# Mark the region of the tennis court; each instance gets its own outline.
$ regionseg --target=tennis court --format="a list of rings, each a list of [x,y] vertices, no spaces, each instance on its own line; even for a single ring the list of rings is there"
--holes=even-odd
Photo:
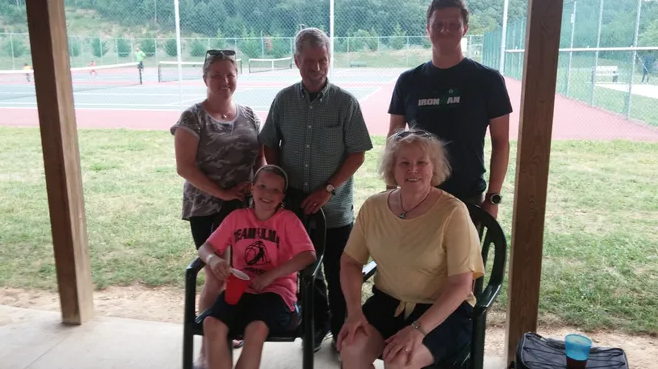
[[[205,98],[205,87],[202,80],[200,63],[184,63],[182,70],[182,81],[178,82],[179,74],[176,63],[160,62],[157,67],[146,67],[140,76],[136,63],[103,67],[94,67],[96,73],[91,73],[89,68],[73,68],[71,72],[73,83],[77,126],[83,128],[117,128],[166,130],[178,119],[181,110]],[[620,115],[557,95],[553,131],[553,139],[591,139],[595,140],[622,139],[658,141],[658,129],[629,120]],[[396,80],[404,69],[360,68],[335,69],[331,81],[350,92],[359,100],[370,133],[374,135],[385,135],[388,130],[389,117],[387,110]],[[234,96],[238,103],[251,106],[264,121],[272,101],[281,89],[300,80],[299,72],[289,59],[278,61],[267,60],[259,64],[241,63],[237,90]],[[28,82],[25,71],[7,73],[0,71],[0,124],[16,126],[37,126],[39,121],[33,82]],[[507,84],[514,111],[511,117],[510,135],[513,139],[517,137],[520,111],[521,81],[507,78]]]
[[[175,62],[160,62],[157,67],[145,68],[140,75],[136,62],[116,66],[71,68],[77,121],[80,127],[116,127],[154,129],[168,128],[178,117],[180,111],[190,105],[203,100],[206,94],[202,78],[202,63],[183,63],[182,82],[178,81],[178,68]],[[264,66],[251,63],[240,64],[241,72],[238,78],[238,88],[233,97],[238,103],[251,106],[264,119],[275,96],[281,89],[300,80],[299,72],[289,59],[287,65],[271,64],[267,61]],[[26,71],[0,72],[0,124],[11,125],[38,125],[36,109],[37,104],[33,80],[28,81]],[[357,69],[336,69],[332,81],[351,93],[368,109],[367,101],[374,97],[378,99],[377,109],[388,103],[393,84],[403,69]],[[382,134],[389,121],[386,120],[376,134]],[[381,96],[374,96],[383,89],[387,91]]]

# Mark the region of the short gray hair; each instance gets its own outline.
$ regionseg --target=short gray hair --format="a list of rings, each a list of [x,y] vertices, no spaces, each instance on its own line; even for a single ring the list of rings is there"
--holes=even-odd
[[[204,80],[207,76],[209,71],[212,64],[218,61],[223,61],[227,60],[232,63],[236,70],[236,74],[239,73],[239,68],[235,57],[231,56],[227,56],[223,54],[212,54],[207,56],[204,62],[202,71]]]
[[[305,28],[298,32],[295,38],[295,50],[294,55],[298,57],[301,53],[303,48],[306,44],[308,44],[313,47],[320,47],[325,46],[329,54],[330,50],[330,40],[328,36],[321,30],[317,28]]]

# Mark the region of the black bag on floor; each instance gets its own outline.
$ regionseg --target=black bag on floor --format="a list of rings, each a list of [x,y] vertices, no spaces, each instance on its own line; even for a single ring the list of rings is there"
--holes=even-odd
[[[557,340],[543,337],[534,333],[526,333],[517,346],[515,362],[509,367],[515,369],[566,369],[565,343],[563,340]],[[629,369],[627,358],[625,352],[619,348],[606,348],[593,346],[590,353],[587,363],[586,368],[607,369]]]

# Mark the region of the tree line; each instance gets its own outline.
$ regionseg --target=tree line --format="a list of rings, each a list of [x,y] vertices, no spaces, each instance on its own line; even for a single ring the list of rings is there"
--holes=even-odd
[[[329,0],[180,0],[181,34],[185,37],[239,38],[269,36],[291,37],[302,27],[311,25],[329,31]],[[335,29],[337,37],[356,36],[422,36],[425,32],[425,15],[430,0],[335,0]],[[174,0],[64,0],[68,8],[88,9],[95,10],[105,19],[125,26],[138,27],[151,34],[172,34],[175,29]],[[632,46],[637,3],[633,0],[604,0],[604,6],[602,27],[601,46]],[[466,0],[471,13],[469,34],[482,34],[497,29],[502,24],[503,0]],[[596,43],[600,0],[577,0],[576,19],[574,47],[595,47]],[[640,45],[658,45],[658,0],[643,0],[640,30]],[[24,0],[0,0],[0,16],[6,32],[26,30]],[[527,0],[509,0],[509,23],[524,20],[527,9]],[[565,0],[562,35],[562,47],[568,47],[564,42],[570,42],[571,14],[574,1]]]

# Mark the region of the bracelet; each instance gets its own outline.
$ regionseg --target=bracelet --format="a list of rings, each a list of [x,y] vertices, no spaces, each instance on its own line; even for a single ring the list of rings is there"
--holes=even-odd
[[[419,322],[416,319],[411,325],[411,327],[419,331],[423,336],[427,336],[427,332],[423,329]]]
[[[216,256],[213,254],[209,254],[205,259],[205,264],[208,265],[209,265],[209,261],[214,257]]]

